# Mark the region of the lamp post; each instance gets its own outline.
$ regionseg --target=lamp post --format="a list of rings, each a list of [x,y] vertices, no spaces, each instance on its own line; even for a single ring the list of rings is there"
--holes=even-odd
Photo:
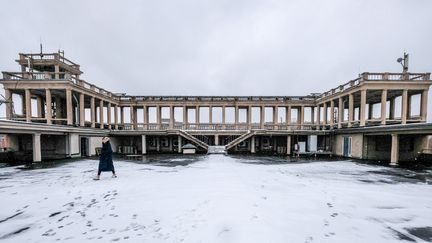
[[[408,71],[408,67],[409,53],[408,55],[405,51],[404,53],[404,57],[403,58],[399,58],[398,57],[397,62],[401,64],[403,68],[403,73],[407,73]]]

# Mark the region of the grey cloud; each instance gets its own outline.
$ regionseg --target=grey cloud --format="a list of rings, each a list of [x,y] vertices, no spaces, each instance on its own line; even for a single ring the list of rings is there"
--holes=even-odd
[[[39,37],[42,37],[45,51],[64,49],[67,57],[81,64],[84,79],[112,91],[138,95],[164,94],[171,95],[304,95],[314,92],[323,92],[355,77],[362,71],[400,71],[400,65],[394,61],[406,50],[411,54],[410,71],[423,72],[432,71],[430,40],[432,36],[430,11],[432,2],[425,0],[410,1],[400,0],[353,0],[309,1],[299,0],[245,1],[200,1],[196,0],[176,1],[90,1],[22,0],[22,1],[0,1],[0,24],[2,28],[0,70],[18,70],[17,65],[13,62],[19,52],[39,52]]]

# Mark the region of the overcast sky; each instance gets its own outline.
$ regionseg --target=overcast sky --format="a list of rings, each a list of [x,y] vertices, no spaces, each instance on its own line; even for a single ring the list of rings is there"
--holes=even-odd
[[[99,1],[77,0],[69,1],[47,0],[5,0],[0,2],[0,24],[1,28],[0,49],[0,71],[18,71],[19,67],[14,61],[20,52],[39,52],[40,39],[46,52],[65,51],[66,57],[80,64],[84,73],[83,79],[114,92],[123,92],[134,95],[306,95],[312,92],[323,92],[356,77],[362,72],[401,71],[401,66],[395,61],[406,51],[410,53],[410,72],[432,72],[432,0],[328,0],[324,1],[304,0],[239,0],[131,1]]]

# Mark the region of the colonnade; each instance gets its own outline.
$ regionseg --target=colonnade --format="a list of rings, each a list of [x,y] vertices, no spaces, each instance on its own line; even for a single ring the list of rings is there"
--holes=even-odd
[[[46,124],[63,124],[67,125],[88,126],[94,128],[98,128],[118,129],[118,120],[117,118],[118,104],[102,99],[98,99],[93,96],[89,96],[83,93],[77,92],[70,89],[37,89],[37,91],[30,89],[24,89],[22,97],[22,117],[13,117],[17,120],[23,120],[27,122],[46,122]],[[6,119],[12,119],[14,112],[12,102],[6,102]],[[19,92],[15,92],[9,89],[5,89],[5,100],[12,101],[12,95]],[[32,99],[36,99],[37,105],[37,114],[32,114]],[[86,108],[90,109],[90,122],[86,125]],[[107,123],[104,122],[104,108],[107,108]],[[110,112],[113,107],[114,113],[114,117],[112,117]],[[97,108],[99,108],[99,120],[97,114]]]
[[[106,129],[128,129],[132,130],[143,129],[152,130],[174,128],[203,128],[214,129],[213,125],[221,125],[221,129],[269,129],[315,129],[338,128],[358,126],[365,126],[369,123],[373,125],[382,125],[398,123],[405,124],[411,121],[426,122],[428,90],[413,91],[405,89],[397,91],[385,89],[381,90],[362,90],[319,101],[318,105],[298,104],[233,104],[229,103],[181,104],[173,102],[123,104],[115,99],[96,97],[69,88],[65,89],[24,89],[22,93],[23,99],[23,117],[18,118],[27,122],[37,121],[49,124],[61,124]],[[411,116],[411,96],[420,94],[420,115],[416,117]],[[11,119],[13,114],[11,103],[7,103],[6,115],[7,119]],[[32,110],[32,98],[37,100],[37,115],[33,117]],[[201,108],[207,108],[208,117],[204,121],[200,121],[201,115]],[[374,108],[377,103],[380,108],[380,118],[374,118]],[[12,90],[5,89],[6,100],[12,100]],[[176,121],[176,109],[181,109],[182,117]],[[401,97],[401,108],[396,108],[396,97]],[[129,111],[130,121],[126,123],[125,114],[126,107]],[[266,119],[266,110],[270,110],[272,114],[272,119]],[[168,116],[163,118],[162,109],[168,109]],[[86,123],[86,109],[89,109],[90,119]],[[368,98],[368,92],[375,92],[374,99]],[[189,117],[189,110],[195,110],[194,118]],[[231,109],[230,122],[227,118],[227,109]],[[259,112],[259,119],[253,119],[254,112]],[[395,116],[395,110],[400,110],[400,118]],[[305,119],[306,109],[310,115],[310,119]],[[216,117],[214,112],[218,108],[220,117]],[[296,119],[293,119],[292,110],[296,110]],[[142,117],[138,119],[139,109],[143,113]],[[286,113],[282,118],[279,114],[280,110]],[[150,109],[154,109],[156,111],[151,114]],[[150,115],[155,119],[149,120]],[[378,99],[376,91],[380,93]]]
[[[409,89],[399,90],[391,90],[387,89],[379,90],[369,90],[363,89],[356,92],[346,94],[320,102],[316,108],[318,119],[317,129],[327,127],[334,128],[351,127],[355,125],[366,126],[368,122],[374,122],[374,125],[385,125],[389,123],[395,123],[406,124],[411,120],[426,122],[428,95],[428,90],[414,90],[411,94]],[[420,94],[420,113],[418,117],[411,116],[412,100],[412,96]],[[378,101],[369,99],[367,95],[369,91],[380,92],[380,96]],[[401,96],[400,117],[396,117],[396,98]],[[380,117],[377,119],[373,117],[375,104],[379,104],[380,110]],[[400,94],[389,97],[388,92],[399,92]],[[345,112],[349,113],[345,117]]]
[[[314,106],[299,105],[301,106],[279,105],[226,105],[217,104],[213,105],[177,105],[173,104],[161,105],[157,104],[153,105],[140,105],[120,106],[120,126],[130,125],[130,129],[141,129],[145,126],[151,126],[146,129],[152,129],[154,124],[157,126],[153,128],[176,128],[179,126],[203,126],[220,125],[227,129],[229,127],[238,127],[246,124],[249,128],[261,129],[274,129],[282,126],[286,129],[291,126],[298,128],[302,128],[315,123]],[[129,124],[124,123],[124,110],[127,106],[131,115]],[[252,115],[254,107],[259,110],[259,121],[253,122]],[[201,121],[201,108],[207,109],[208,116],[205,121]],[[150,122],[150,108],[155,108],[155,122]],[[233,109],[233,119],[229,122],[227,118],[227,109]],[[305,111],[308,107],[311,111],[311,116],[308,122],[305,121]],[[270,109],[272,113],[272,119],[269,121],[265,120],[266,114],[266,109]],[[182,115],[181,119],[175,120],[175,110],[180,108]],[[214,109],[220,109],[220,119],[215,119]],[[281,122],[277,119],[280,117],[278,113],[281,108],[285,114]],[[142,123],[138,123],[138,110],[141,110],[143,115],[142,119]],[[165,118],[162,115],[162,109],[167,108],[169,116]],[[297,120],[292,119],[292,110],[297,110]],[[243,121],[240,121],[240,111],[242,110],[246,113]],[[194,111],[194,117],[189,116],[190,109]],[[194,121],[190,123],[190,117]]]

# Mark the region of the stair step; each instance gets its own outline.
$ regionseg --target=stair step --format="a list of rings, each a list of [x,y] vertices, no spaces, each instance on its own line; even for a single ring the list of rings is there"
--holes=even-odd
[[[226,151],[225,146],[209,146],[208,149],[208,154],[226,154]]]

